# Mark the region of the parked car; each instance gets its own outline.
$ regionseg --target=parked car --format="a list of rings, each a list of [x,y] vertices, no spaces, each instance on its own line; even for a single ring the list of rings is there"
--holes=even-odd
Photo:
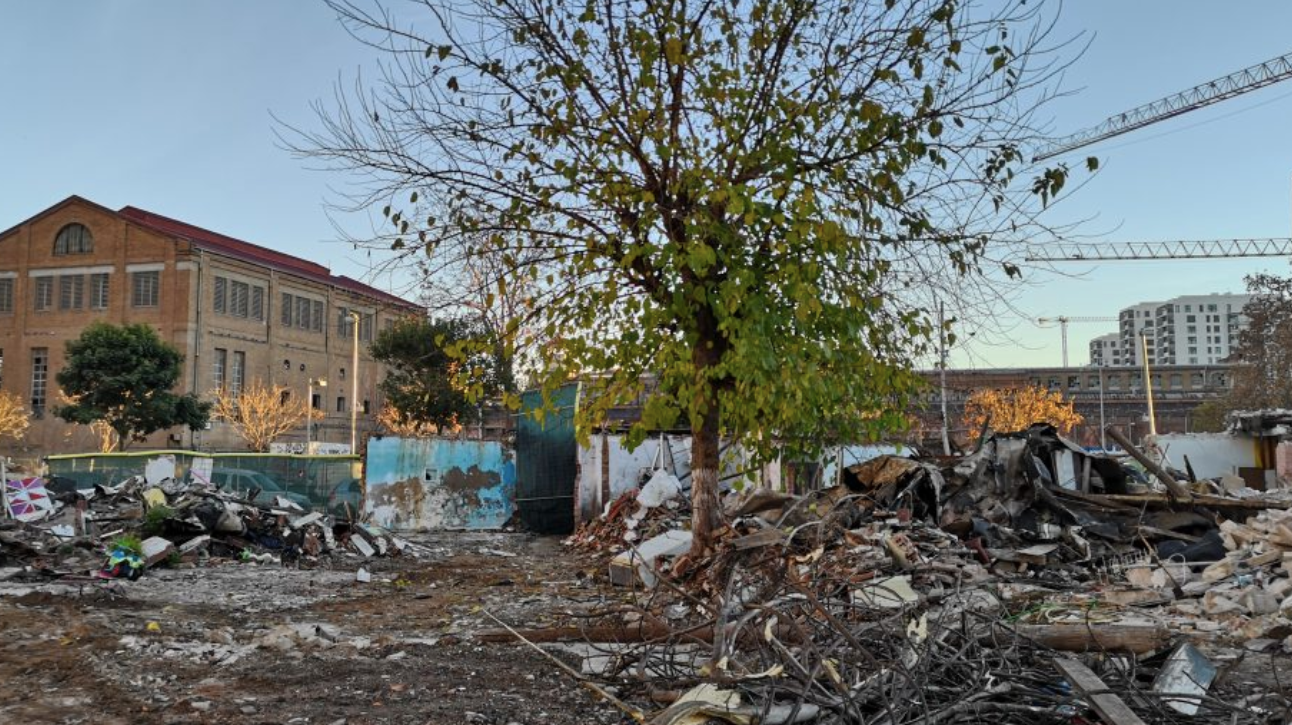
[[[362,482],[356,478],[351,478],[345,480],[333,487],[329,494],[327,505],[327,512],[339,519],[358,518],[361,513],[363,502],[363,491]]]
[[[256,500],[263,503],[271,503],[278,495],[308,511],[314,506],[308,496],[287,490],[282,484],[262,472],[246,469],[222,468],[213,468],[210,482],[219,490],[244,498],[248,497],[253,490],[259,489]]]

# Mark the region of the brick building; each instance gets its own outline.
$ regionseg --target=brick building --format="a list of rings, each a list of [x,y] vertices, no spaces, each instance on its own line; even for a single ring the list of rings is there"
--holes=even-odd
[[[116,210],[73,196],[0,233],[0,388],[20,396],[33,412],[33,423],[24,442],[0,441],[0,453],[28,458],[53,453],[92,450],[92,437],[83,427],[66,424],[49,413],[60,402],[55,375],[63,363],[64,345],[92,321],[148,324],[185,355],[181,391],[203,394],[222,386],[237,390],[256,380],[283,385],[304,397],[309,379],[324,379],[329,385],[314,388],[314,404],[327,415],[316,427],[314,440],[349,443],[350,406],[358,403],[360,430],[371,429],[379,405],[377,385],[385,371],[369,358],[367,348],[375,333],[403,315],[421,313],[418,306],[347,277],[334,275],[324,266],[133,207]],[[143,445],[243,451],[242,443],[228,426],[214,421],[207,431],[172,430],[155,434]],[[358,333],[360,345],[358,401],[350,400],[354,372],[351,359],[354,340],[352,310],[360,314]],[[284,440],[304,442],[303,429]]]

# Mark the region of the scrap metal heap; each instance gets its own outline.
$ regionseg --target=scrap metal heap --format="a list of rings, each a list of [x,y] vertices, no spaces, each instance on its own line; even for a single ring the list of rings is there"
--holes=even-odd
[[[655,725],[691,723],[943,723],[992,721],[1003,723],[1292,722],[1292,491],[1260,492],[1236,487],[1234,481],[1195,481],[1151,463],[1147,472],[1108,456],[1089,454],[1044,425],[1022,433],[990,437],[973,454],[954,459],[881,457],[847,469],[844,485],[798,497],[759,489],[730,495],[726,502],[728,524],[710,555],[696,561],[689,556],[685,505],[633,506],[630,494],[570,540],[579,550],[612,553],[611,580],[633,586],[612,603],[576,613],[579,627],[484,634],[491,641],[576,642],[586,656],[582,676],[618,693],[626,707]],[[650,718],[629,701],[668,707]],[[624,531],[642,533],[641,544],[624,542]],[[1149,475],[1174,478],[1156,491]]]

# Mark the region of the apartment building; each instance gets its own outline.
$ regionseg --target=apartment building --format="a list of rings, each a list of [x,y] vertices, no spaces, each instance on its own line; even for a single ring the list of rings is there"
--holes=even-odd
[[[89,449],[93,438],[82,426],[67,425],[49,412],[61,401],[55,378],[64,360],[64,345],[92,321],[148,324],[186,356],[180,390],[205,394],[220,387],[238,391],[255,380],[286,386],[293,394],[306,395],[310,380],[326,380],[328,385],[314,387],[312,404],[327,415],[315,428],[314,441],[349,443],[350,408],[357,405],[361,430],[371,429],[380,403],[377,385],[385,370],[371,359],[367,349],[377,330],[390,326],[398,317],[423,312],[418,306],[353,279],[332,274],[325,266],[134,207],[112,210],[75,195],[0,233],[0,388],[23,397],[33,414],[32,428],[23,442],[0,441],[0,453],[29,456]],[[155,434],[142,445],[191,447],[203,450],[244,450],[242,443],[225,423],[214,422],[207,431],[170,430]],[[351,361],[356,331],[360,349],[358,371]],[[304,442],[304,430],[284,438],[288,442]],[[358,399],[351,400],[355,374],[358,378]],[[350,312],[359,314],[357,332]]]
[[[1213,365],[1228,359],[1238,344],[1238,335],[1248,322],[1242,311],[1251,298],[1250,294],[1209,294],[1183,296],[1162,302],[1146,302],[1125,308],[1119,313],[1119,331],[1114,335],[1103,335],[1090,341],[1090,364],[1096,366],[1142,366],[1146,347],[1150,365]]]
[[[1123,352],[1120,333],[1110,333],[1091,340],[1089,347],[1091,365],[1103,367],[1124,365]]]

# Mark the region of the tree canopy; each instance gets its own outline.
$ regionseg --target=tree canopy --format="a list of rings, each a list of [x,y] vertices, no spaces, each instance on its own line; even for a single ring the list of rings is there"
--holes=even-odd
[[[912,370],[938,332],[930,299],[965,300],[977,278],[1007,279],[1020,273],[1008,260],[1010,245],[1044,236],[1036,214],[1064,188],[1068,168],[1033,169],[1023,149],[1039,136],[1031,122],[1063,64],[1048,37],[1050,18],[1034,3],[1012,0],[990,9],[953,0],[740,0],[722,3],[681,0],[422,0],[402,5],[406,15],[369,2],[331,1],[354,36],[388,53],[381,78],[320,107],[321,130],[298,132],[291,144],[305,156],[358,172],[354,205],[381,205],[393,232],[380,241],[428,275],[459,274],[471,260],[498,259],[482,288],[500,293],[524,284],[527,296],[505,327],[507,349],[536,356],[545,392],[577,376],[589,388],[577,422],[585,432],[614,406],[645,397],[645,414],[630,439],[683,422],[692,428],[693,529],[701,549],[717,525],[718,440],[727,436],[758,457],[879,436],[902,424],[900,411],[921,383]]]
[[[979,389],[972,392],[966,401],[963,419],[964,426],[975,433],[985,427],[1001,433],[1011,433],[1025,430],[1036,423],[1048,423],[1064,434],[1070,433],[1073,428],[1084,421],[1083,416],[1076,412],[1073,401],[1064,397],[1060,391],[1051,391],[1038,386],[997,389]]]
[[[213,418],[230,424],[252,452],[266,452],[277,438],[304,425],[309,418],[323,419],[323,412],[313,409],[304,397],[293,396],[287,387],[280,385],[270,385],[257,378],[240,391],[235,392],[227,388],[220,388],[210,392],[213,403]]]
[[[1246,277],[1247,289],[1253,296],[1240,313],[1247,322],[1239,333],[1234,355],[1239,363],[1233,374],[1232,387],[1224,399],[1228,410],[1257,410],[1269,408],[1292,408],[1292,278],[1263,273]]]
[[[378,334],[371,347],[372,357],[388,366],[387,376],[378,384],[391,410],[384,413],[387,424],[402,430],[413,430],[429,425],[442,429],[466,423],[476,417],[476,399],[495,394],[511,381],[505,363],[487,353],[492,347],[479,322],[465,318],[436,319],[406,318]],[[462,348],[479,345],[480,353],[468,356],[457,354]],[[464,379],[479,387],[473,390],[463,386]],[[466,365],[472,370],[459,371]]]
[[[132,441],[137,441],[156,431],[182,425],[194,430],[205,427],[211,406],[193,394],[178,395],[173,390],[180,378],[184,356],[174,347],[161,340],[153,328],[145,324],[113,325],[97,321],[86,327],[78,338],[66,342],[66,364],[55,378],[70,402],[54,409],[58,418],[87,426],[103,420],[117,435],[118,445],[122,450]]]

